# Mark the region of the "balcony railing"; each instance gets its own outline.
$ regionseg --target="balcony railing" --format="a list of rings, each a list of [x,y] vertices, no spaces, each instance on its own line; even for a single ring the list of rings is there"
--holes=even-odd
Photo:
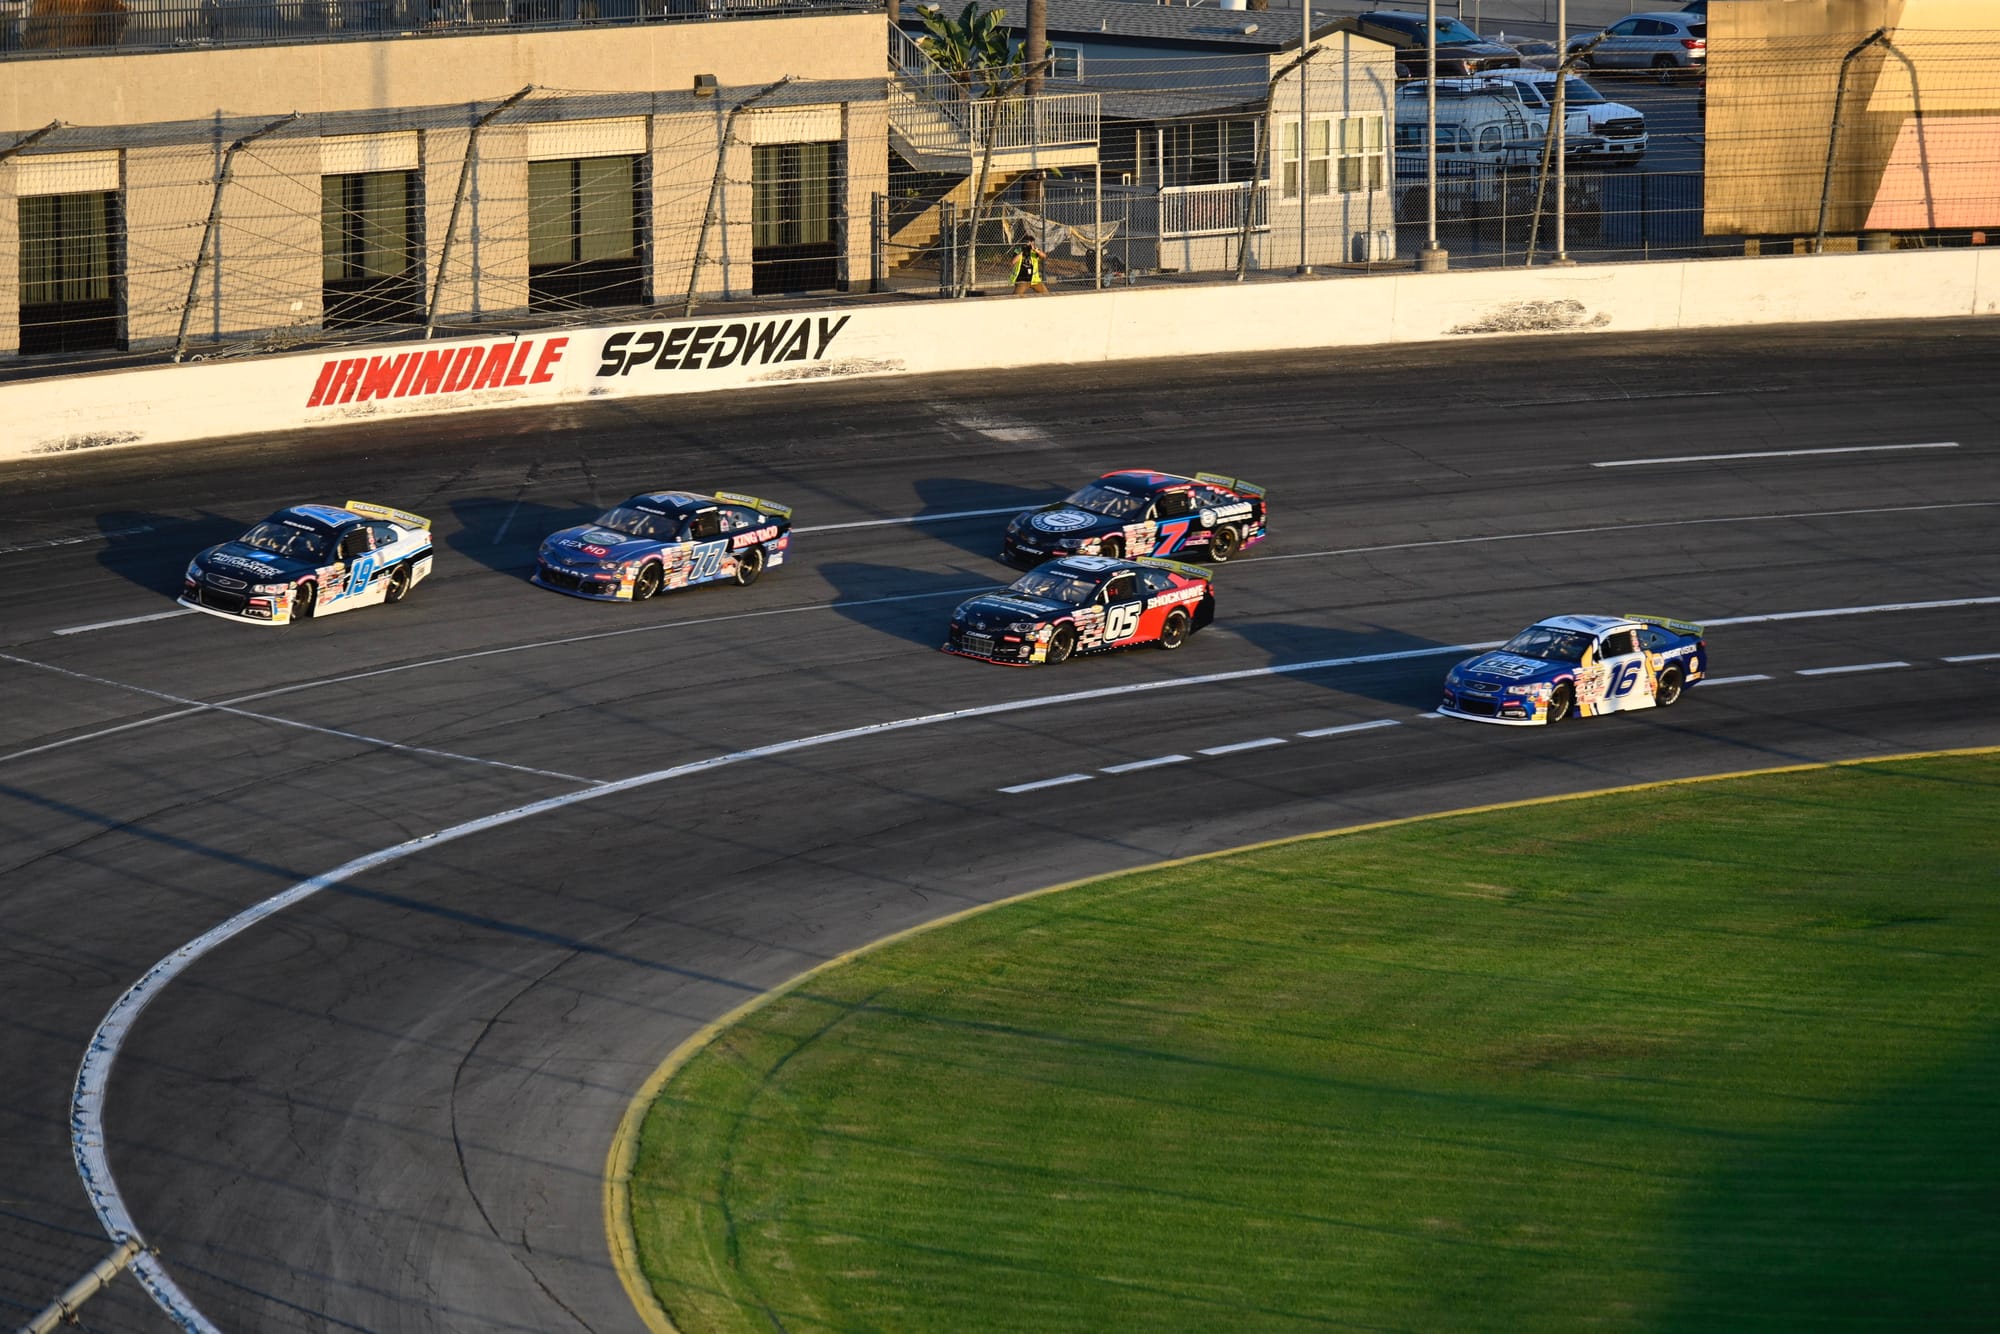
[[[1268,183],[1230,183],[1163,187],[1159,192],[1159,234],[1162,239],[1234,233],[1244,230],[1244,209],[1250,209],[1249,229],[1260,232],[1268,227],[1267,210]]]
[[[0,59],[107,53],[114,50],[177,49],[539,29],[544,30],[786,15],[881,11],[883,0],[209,0],[205,3],[156,4],[146,0],[99,0],[97,13],[58,12],[82,7],[53,0],[30,0],[25,6],[0,0]]]

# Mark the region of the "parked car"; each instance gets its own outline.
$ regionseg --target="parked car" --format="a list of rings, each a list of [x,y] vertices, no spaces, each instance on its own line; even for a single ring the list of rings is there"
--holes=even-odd
[[[1625,164],[1639,162],[1646,150],[1648,139],[1644,114],[1631,106],[1611,101],[1582,78],[1567,76],[1564,86],[1566,132],[1573,138],[1569,151],[1572,159]],[[1482,77],[1496,83],[1505,82],[1520,88],[1531,114],[1539,114],[1539,122],[1545,129],[1548,116],[1553,114],[1556,75],[1552,70],[1499,70]]]
[[[1466,75],[1489,69],[1520,67],[1521,57],[1512,47],[1489,41],[1456,19],[1440,18],[1436,24],[1437,70],[1440,75]],[[1359,33],[1397,48],[1397,72],[1399,77],[1418,77],[1424,75],[1431,38],[1423,14],[1395,11],[1376,11],[1358,15],[1356,22]]]
[[[1654,69],[1667,76],[1677,71],[1703,71],[1706,63],[1706,22],[1704,13],[1654,12],[1632,15],[1609,26],[1600,34],[1585,34],[1571,39],[1567,48],[1572,54],[1595,39],[1598,44],[1578,58],[1576,67],[1602,69]]]
[[[1560,62],[1562,52],[1557,43],[1549,38],[1511,37],[1501,33],[1495,35],[1491,40],[1511,47],[1521,56],[1521,68],[1554,70]]]

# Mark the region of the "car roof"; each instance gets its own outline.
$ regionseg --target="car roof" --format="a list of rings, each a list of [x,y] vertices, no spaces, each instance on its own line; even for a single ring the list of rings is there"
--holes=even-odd
[[[1615,628],[1632,623],[1625,618],[1599,615],[1559,615],[1536,622],[1537,626],[1582,632],[1594,635],[1598,635]]]
[[[290,507],[273,515],[273,520],[291,518],[329,529],[336,528],[346,523],[360,520],[363,516],[343,508],[316,504],[305,504]]]
[[[696,494],[673,491],[645,493],[634,496],[626,503],[663,511],[678,517],[685,517],[688,513],[712,507],[717,503],[713,497]]]
[[[1120,482],[1151,492],[1175,485],[1191,484],[1193,479],[1178,475],[1143,469],[1113,471],[1103,475],[1097,480],[1101,484]]]
[[[1054,566],[1070,573],[1104,575],[1125,568],[1130,568],[1130,563],[1120,559],[1095,555],[1073,555],[1049,562],[1043,568]]]

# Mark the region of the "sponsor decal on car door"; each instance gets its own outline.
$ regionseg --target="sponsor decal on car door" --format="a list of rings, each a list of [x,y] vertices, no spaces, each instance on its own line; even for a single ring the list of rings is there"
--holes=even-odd
[[[1628,629],[1615,632],[1599,641],[1596,651],[1596,665],[1593,671],[1588,712],[1598,714],[1652,707],[1655,702],[1655,680],[1646,654],[1637,642],[1634,632]],[[1584,675],[1579,673],[1579,702],[1585,702]]]

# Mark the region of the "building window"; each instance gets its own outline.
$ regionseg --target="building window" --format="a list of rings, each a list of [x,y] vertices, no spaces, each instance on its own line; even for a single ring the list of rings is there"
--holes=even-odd
[[[121,347],[118,262],[123,246],[118,193],[110,190],[70,194],[27,196],[18,199],[20,351],[25,354],[60,353]]]
[[[1170,187],[1211,185],[1259,179],[1258,123],[1251,119],[1189,121],[1164,124],[1153,130],[1150,160],[1140,162],[1140,179],[1145,183]]]
[[[1332,121],[1328,119],[1312,119],[1307,122],[1303,167],[1306,192],[1311,196],[1324,196],[1330,194]],[[1284,198],[1298,198],[1300,193],[1301,161],[1300,122],[1290,121],[1282,125],[1281,151],[1282,155],[1281,190]]]
[[[758,294],[819,290],[840,286],[845,221],[841,205],[844,192],[843,145],[836,141],[753,146],[752,237],[753,292]]]
[[[529,163],[529,271],[530,306],[535,309],[635,305],[646,301],[641,219],[643,204],[641,158],[618,156]]]
[[[1080,79],[1083,74],[1083,60],[1081,48],[1061,45],[1050,45],[1051,58],[1050,73],[1051,77],[1062,79]]]
[[[324,322],[327,326],[418,321],[424,313],[420,175],[409,170],[322,176],[322,274]]]
[[[1381,116],[1343,117],[1338,123],[1337,188],[1343,193],[1378,191],[1386,188],[1387,173],[1384,120]]]

